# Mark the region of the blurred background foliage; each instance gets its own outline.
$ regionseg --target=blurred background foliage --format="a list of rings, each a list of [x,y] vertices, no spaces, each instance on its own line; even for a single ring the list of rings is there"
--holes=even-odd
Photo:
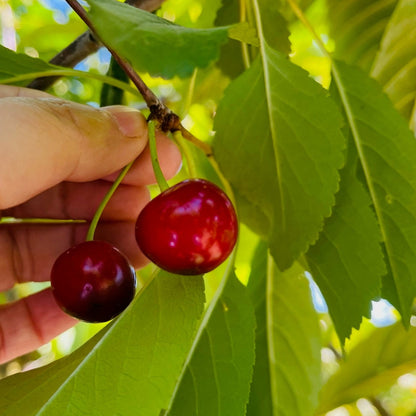
[[[77,37],[86,30],[84,25],[63,0],[0,0],[0,41],[2,45],[19,52],[48,61]],[[221,59],[227,59],[228,52],[223,54],[218,64],[203,70],[195,71],[192,77],[187,79],[175,78],[171,80],[153,79],[143,73],[144,80],[169,107],[183,118],[184,125],[200,139],[209,141],[213,134],[212,127],[216,106],[230,80],[229,76],[234,76],[243,69],[239,44],[232,45],[231,57],[236,61],[232,73],[226,74],[221,68]],[[368,416],[385,415],[416,416],[416,374],[410,373],[399,377],[393,386],[370,400],[362,399],[351,405],[339,408],[329,413],[328,416],[361,415]],[[101,329],[102,325],[81,323],[34,352],[4,365],[0,366],[0,377],[43,365],[70,353]],[[217,15],[222,6],[222,0],[167,0],[157,12],[160,16],[184,26],[202,28],[211,27],[216,24],[227,24],[233,21],[225,8]],[[291,59],[306,70],[327,89],[330,82],[330,63],[328,58],[323,56],[307,31],[287,9],[285,17],[290,23]],[[321,318],[322,340],[322,366],[325,380],[338,368],[341,351],[336,335],[326,309],[325,303],[316,286],[311,281],[311,288],[316,309]],[[49,91],[56,96],[94,106],[99,106],[102,85],[98,81],[86,78],[66,78],[58,81]],[[397,319],[397,314],[386,301],[373,302],[372,319],[365,321],[359,331],[355,331],[345,347],[347,351],[379,326],[392,325]],[[334,50],[334,41],[331,37],[327,16],[328,4],[333,6],[334,2],[322,0],[302,1],[310,20],[330,51]],[[241,231],[236,272],[241,281],[246,282],[250,272],[250,264],[257,237],[244,226]],[[102,49],[75,67],[84,71],[107,74],[111,55]],[[11,301],[44,288],[46,284],[24,284],[0,295],[0,304]],[[199,161],[198,165],[201,175],[215,180],[212,170],[202,154],[189,146],[188,150]],[[221,267],[206,278],[208,299],[212,295],[222,275]],[[125,94],[123,103],[145,110],[145,104],[132,95]],[[138,272],[142,282],[150,275],[152,265]],[[175,181],[187,176],[184,169]]]

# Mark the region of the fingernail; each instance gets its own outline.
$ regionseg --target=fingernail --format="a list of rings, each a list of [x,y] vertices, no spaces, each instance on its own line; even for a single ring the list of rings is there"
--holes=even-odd
[[[119,130],[121,131],[124,136],[131,138],[140,138],[145,137],[147,129],[147,125],[146,120],[142,113],[137,109],[125,106],[110,106],[102,108],[109,112],[118,125]]]

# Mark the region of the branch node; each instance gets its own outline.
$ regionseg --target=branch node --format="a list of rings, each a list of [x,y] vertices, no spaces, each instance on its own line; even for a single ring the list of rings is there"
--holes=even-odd
[[[160,102],[158,104],[154,104],[149,106],[150,112],[150,116],[149,114],[148,120],[154,120],[158,122],[160,128],[163,132],[174,131],[180,130],[180,120],[179,116],[174,113]]]

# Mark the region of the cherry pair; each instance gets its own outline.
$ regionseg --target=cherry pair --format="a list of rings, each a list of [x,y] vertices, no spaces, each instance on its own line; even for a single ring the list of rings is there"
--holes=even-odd
[[[238,224],[236,214],[231,202],[222,190],[212,183],[202,179],[190,179],[179,183],[163,192],[147,204],[138,217],[135,230],[136,239],[139,247],[148,258],[162,269],[175,274],[190,275],[204,274],[214,269],[228,257],[235,245],[238,232]],[[51,285],[56,301],[65,312],[79,319],[91,322],[105,322],[115,317],[125,309],[134,297],[136,285],[135,271],[121,252],[107,242],[91,240],[81,243],[69,249],[59,256],[53,266],[51,274]]]

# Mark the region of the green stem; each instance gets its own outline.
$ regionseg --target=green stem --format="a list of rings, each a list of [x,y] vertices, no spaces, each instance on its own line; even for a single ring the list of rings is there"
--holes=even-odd
[[[159,164],[156,146],[155,128],[155,124],[153,120],[148,121],[149,146],[151,155],[151,159],[152,165],[156,180],[161,192],[168,190],[169,186],[164,176]]]
[[[210,153],[205,153],[205,155],[214,170],[218,176],[223,186],[226,193],[229,197],[234,206],[236,206],[235,196],[231,186],[227,179],[223,174],[214,156],[211,148]],[[197,177],[197,170],[193,159],[191,155],[185,149],[186,145],[182,145],[181,141],[185,139],[181,131],[174,132],[174,137],[177,142],[179,146],[183,151],[188,164],[189,172],[192,177]]]
[[[191,177],[196,178],[197,176],[197,168],[194,159],[191,154],[191,152],[187,144],[184,140],[180,131],[177,131],[173,133],[173,137],[176,143],[180,149],[182,154],[186,161],[188,174]]]
[[[247,43],[241,42],[242,55],[245,68],[247,70],[250,66],[250,58]],[[247,8],[245,0],[240,0],[240,22],[244,22],[247,21]]]
[[[90,241],[94,239],[95,231],[99,220],[108,202],[113,195],[116,190],[121,182],[124,178],[130,169],[134,162],[133,161],[126,165],[120,173],[115,181],[101,202],[94,215],[87,233],[86,241]]]
[[[127,83],[118,80],[101,74],[94,73],[81,71],[70,69],[58,69],[56,70],[33,72],[12,77],[3,79],[0,80],[0,84],[9,84],[35,79],[40,77],[55,76],[70,76],[84,78],[94,79],[115,87],[117,87],[136,96],[141,96],[139,92],[134,88]]]
[[[186,97],[183,108],[181,112],[181,118],[182,118],[188,113],[191,106],[195,89],[195,85],[198,72],[198,69],[195,69],[190,79]]]
[[[212,155],[208,157],[208,159],[211,165],[220,179],[224,187],[226,193],[235,207],[236,207],[236,202],[234,193],[230,184],[223,174],[217,162],[213,156],[214,155]]]
[[[60,219],[38,218],[25,218],[5,217],[0,217],[0,225],[3,224],[73,224],[86,223],[87,221],[83,219]]]
[[[212,155],[212,149],[210,145],[209,144],[198,139],[191,133],[180,124],[179,129],[182,135],[182,137],[193,144],[205,153],[206,156],[208,157]]]

